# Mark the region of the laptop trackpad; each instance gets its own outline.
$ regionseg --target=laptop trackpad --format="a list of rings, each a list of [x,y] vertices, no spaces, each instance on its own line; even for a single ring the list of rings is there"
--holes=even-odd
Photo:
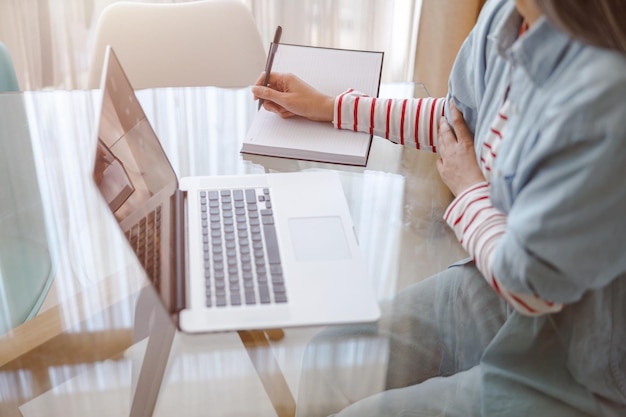
[[[289,227],[295,255],[296,261],[319,261],[338,260],[350,258],[350,250],[346,239],[344,229],[340,217],[336,216],[330,217],[321,217],[289,218]]]

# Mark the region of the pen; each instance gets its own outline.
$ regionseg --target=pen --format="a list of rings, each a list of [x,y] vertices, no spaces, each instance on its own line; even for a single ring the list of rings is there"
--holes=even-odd
[[[282,28],[279,24],[276,29],[273,41],[270,46],[268,57],[266,64],[265,71],[264,86],[267,86],[269,82],[270,74],[273,63],[274,58],[282,33]],[[263,103],[263,99],[259,99],[258,110],[260,110]]]

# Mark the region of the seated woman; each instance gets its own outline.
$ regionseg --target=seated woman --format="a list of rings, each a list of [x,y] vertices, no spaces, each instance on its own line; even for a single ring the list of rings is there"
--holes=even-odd
[[[430,415],[435,416],[626,416],[626,231],[626,129],[622,126],[626,117],[626,3],[622,0],[491,0],[486,3],[476,25],[461,48],[450,77],[446,99],[378,100],[351,90],[337,97],[326,97],[291,74],[271,74],[268,86],[257,85],[253,90],[256,97],[264,99],[264,107],[285,117],[300,116],[348,129],[369,130],[398,143],[439,153],[438,172],[456,197],[445,212],[445,219],[471,257],[400,293],[395,301],[390,341],[389,390],[357,401],[342,410],[330,408],[314,412],[350,416]]]

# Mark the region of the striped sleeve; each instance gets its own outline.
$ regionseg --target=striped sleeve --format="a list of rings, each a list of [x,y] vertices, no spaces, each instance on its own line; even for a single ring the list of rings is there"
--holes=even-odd
[[[461,244],[475,261],[476,266],[488,282],[500,296],[504,298],[511,306],[524,315],[535,316],[561,311],[563,305],[544,300],[533,294],[524,294],[512,292],[503,286],[494,275],[492,269],[493,258],[498,241],[505,234],[507,221],[506,215],[498,210],[491,204],[489,196],[489,186],[488,182],[482,182],[464,191],[450,204],[444,215],[444,219],[454,231]]]
[[[445,98],[383,99],[368,96],[353,90],[348,90],[335,98],[333,125],[337,128],[364,132],[383,137],[393,142],[418,149],[424,149],[433,152],[437,152],[438,121],[444,113]]]

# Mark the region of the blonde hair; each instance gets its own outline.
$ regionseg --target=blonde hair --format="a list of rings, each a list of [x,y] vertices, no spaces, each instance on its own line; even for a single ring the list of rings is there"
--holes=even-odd
[[[626,0],[536,0],[537,4],[548,20],[575,39],[587,44],[619,51],[626,52],[626,26],[625,22],[626,14]]]

